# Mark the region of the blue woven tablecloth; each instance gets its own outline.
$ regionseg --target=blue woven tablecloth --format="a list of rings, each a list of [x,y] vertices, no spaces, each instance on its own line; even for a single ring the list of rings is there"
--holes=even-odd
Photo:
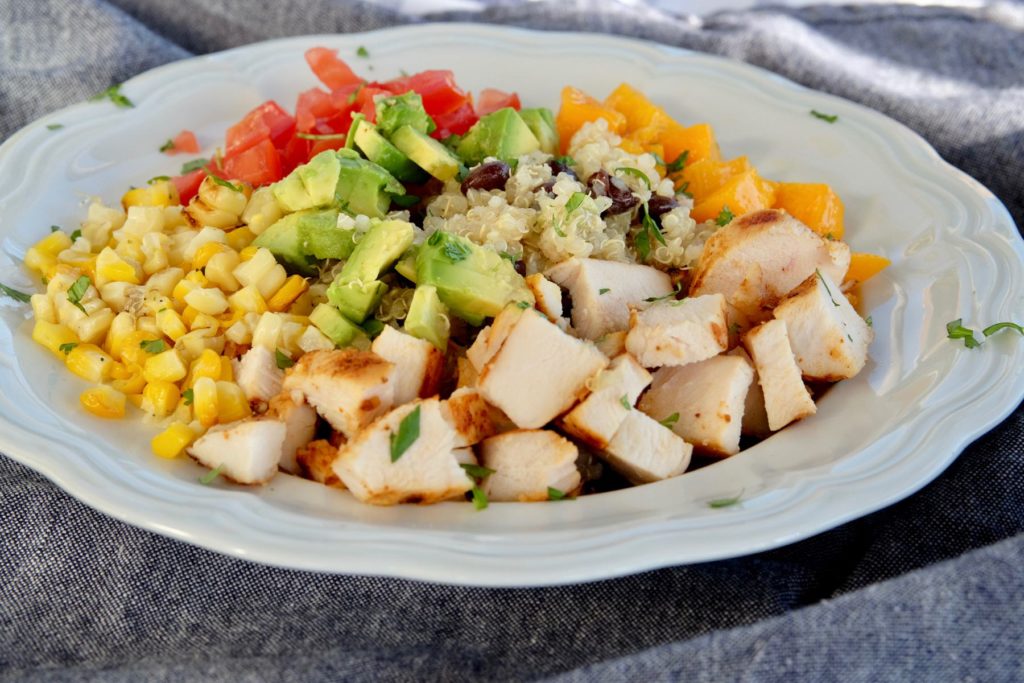
[[[813,681],[1020,681],[1024,679],[1024,415],[1020,407],[1006,422],[973,445],[934,483],[897,505],[793,546],[746,558],[660,571],[595,584],[535,590],[493,590],[434,586],[398,580],[334,576],[274,569],[235,560],[141,531],[86,508],[40,476],[5,457],[0,462],[0,678],[15,680],[530,680],[560,675],[572,680]],[[718,14],[700,21],[608,0],[601,2],[499,2],[478,13],[426,17],[507,23],[536,28],[620,33],[746,60],[809,86],[867,104],[909,125],[932,143],[947,160],[984,182],[1008,207],[1020,226],[1024,215],[1024,5],[1003,3],[972,9],[873,6],[772,9]],[[403,23],[410,19],[378,6],[322,0],[231,2],[224,0],[3,0],[0,4],[0,140],[45,112],[73,103],[151,67],[188,56],[284,35],[357,31]]]

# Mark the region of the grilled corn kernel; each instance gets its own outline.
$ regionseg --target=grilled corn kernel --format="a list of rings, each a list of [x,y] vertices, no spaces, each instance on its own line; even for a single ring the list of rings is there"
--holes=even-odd
[[[283,210],[278,203],[270,187],[263,187],[254,191],[241,216],[243,222],[254,235],[259,235],[283,216]]]
[[[272,253],[264,248],[260,248],[252,258],[241,263],[233,273],[236,279],[244,286],[255,286],[265,299],[275,293],[284,283],[287,278],[287,274],[284,270],[276,261]]]
[[[205,427],[213,426],[218,421],[218,390],[216,381],[207,377],[199,377],[193,386],[193,412],[197,420]]]
[[[204,349],[199,355],[191,364],[186,385],[191,387],[200,377],[205,377],[216,380],[221,379],[222,370],[221,357],[217,353],[210,349]]]
[[[145,256],[143,264],[143,269],[146,275],[151,275],[167,268],[170,264],[169,253],[170,255],[170,238],[166,235],[162,233],[149,233],[144,236],[142,242],[142,251]]]
[[[84,391],[80,396],[80,402],[87,411],[96,416],[108,419],[117,419],[125,417],[126,407],[126,399],[125,395],[108,386],[100,385]]]
[[[242,262],[247,261],[253,258],[259,251],[259,247],[252,245],[250,245],[239,251],[240,259]]]
[[[224,356],[220,356],[221,370],[219,381],[234,382],[234,367],[230,358]]]
[[[260,318],[258,323],[254,328],[252,346],[261,346],[272,351],[276,349],[280,338],[284,322],[282,317],[278,314],[268,312],[263,314]]]
[[[143,374],[147,382],[165,381],[170,382],[177,382],[186,376],[188,370],[177,349],[170,349],[151,356],[145,361]]]
[[[205,275],[199,270],[193,269],[187,273],[184,279],[197,285],[200,287],[208,287],[209,282]]]
[[[154,417],[159,418],[167,417],[176,409],[180,396],[180,392],[176,384],[165,381],[148,382],[143,392],[142,409]]]
[[[179,204],[179,196],[176,186],[168,180],[157,181],[146,187],[129,190],[122,198],[121,203],[127,209],[133,206],[155,206],[164,207]]]
[[[250,405],[244,392],[239,385],[228,381],[217,381],[216,385],[217,397],[217,421],[221,423],[228,423],[243,419],[251,415]]]
[[[193,320],[190,327],[192,331],[203,329],[213,330],[215,332],[219,331],[221,325],[219,319],[206,313],[199,313]]]
[[[113,251],[121,258],[127,261],[133,265],[138,265],[141,272],[141,265],[146,258],[141,246],[142,236],[127,236],[113,247]]]
[[[126,219],[120,231],[114,233],[114,237],[118,239],[123,243],[131,239],[140,244],[143,235],[153,232],[161,232],[164,227],[164,216],[162,207],[137,205],[127,208]]]
[[[173,297],[176,285],[184,278],[184,272],[181,268],[171,267],[150,276],[146,283],[146,288],[153,291],[157,291],[166,296]]]
[[[145,332],[156,338],[160,338],[161,334],[155,318],[152,316],[144,316],[137,319],[136,324],[139,331]]]
[[[151,447],[154,454],[162,458],[173,459],[179,457],[190,444],[195,440],[196,436],[188,424],[180,421],[173,423],[162,432],[154,437],[151,442]]]
[[[141,268],[136,263],[130,262],[124,258],[113,249],[106,247],[98,254],[96,262],[96,272],[97,284],[101,285],[110,282],[128,282],[132,284],[139,284],[142,280]]]
[[[105,337],[111,325],[115,315],[111,309],[104,307],[92,311],[86,316],[74,321],[69,325],[82,341],[88,343],[101,344]]]
[[[204,287],[193,290],[186,295],[185,300],[188,305],[199,312],[209,315],[218,315],[224,312],[229,306],[228,299],[221,290],[214,288],[206,288]]]
[[[186,334],[189,330],[179,313],[172,308],[165,308],[156,313],[157,326],[162,334],[176,341],[182,336]]]
[[[308,289],[296,299],[287,310],[291,313],[308,316],[314,308],[313,297],[309,287]]]
[[[164,309],[170,308],[174,308],[174,301],[161,293],[154,290],[147,290],[143,288],[144,293],[143,298],[144,304],[149,314],[154,315]]]
[[[120,358],[122,362],[128,365],[133,365],[144,366],[151,356],[142,346],[147,342],[153,342],[161,338],[159,334],[154,334],[141,330],[135,330],[125,335],[120,347]]]
[[[211,227],[207,226],[197,231],[190,231],[184,234],[192,235],[180,254],[184,261],[194,261],[196,255],[200,249],[210,242],[216,242],[227,245],[226,233],[222,230],[216,227]]]
[[[191,307],[186,305],[184,309],[181,314],[182,318],[186,325],[191,326],[199,312],[195,309]]]
[[[241,286],[232,273],[240,263],[240,259],[237,253],[233,251],[227,251],[213,255],[208,262],[204,271],[210,283],[214,284],[226,292],[233,292],[238,290]]]
[[[58,323],[53,323],[38,319],[34,325],[32,335],[33,340],[48,349],[62,361],[65,357],[65,353],[60,347],[79,343],[79,339],[70,328]]]
[[[146,385],[142,367],[138,365],[126,365],[115,361],[111,374],[110,386],[121,393],[128,395],[137,395],[142,393]]]
[[[25,265],[30,269],[48,278],[52,278],[58,264],[56,257],[43,252],[32,246],[26,253],[24,260]]]
[[[109,378],[114,362],[112,357],[93,344],[83,343],[71,349],[65,357],[65,364],[71,372],[80,377],[94,383],[100,383]]]
[[[238,252],[250,245],[255,240],[256,236],[251,230],[246,227],[239,227],[227,233],[228,244]]]
[[[223,351],[225,343],[225,337],[216,334],[215,330],[203,328],[191,331],[179,339],[176,346],[188,362],[199,356],[203,350],[209,349],[219,354]]]
[[[244,313],[255,313],[262,314],[268,310],[266,301],[257,288],[250,285],[243,288],[234,293],[228,298],[229,304],[233,311]]]
[[[308,283],[304,278],[298,275],[294,275],[289,277],[281,287],[271,297],[267,302],[268,310],[276,312],[283,312],[304,292],[308,289]]]
[[[197,270],[205,268],[211,257],[230,248],[225,244],[217,241],[212,241],[204,244],[198,248],[192,258],[192,267]]]
[[[121,359],[122,348],[129,334],[136,331],[134,316],[127,312],[121,312],[115,316],[108,331],[104,346],[107,351],[116,359]]]
[[[30,299],[34,317],[37,320],[44,320],[51,323],[57,323],[57,314],[51,298],[45,294],[33,294]]]
[[[252,340],[252,329],[243,319],[231,325],[225,332],[226,339],[238,345],[242,345],[251,344]]]
[[[58,254],[72,246],[72,241],[68,235],[61,231],[54,231],[35,244],[32,248],[43,254],[56,258]]]
[[[193,421],[192,399],[191,392],[187,398],[186,398],[183,391],[182,399],[180,399],[172,416],[175,421],[187,424]]]

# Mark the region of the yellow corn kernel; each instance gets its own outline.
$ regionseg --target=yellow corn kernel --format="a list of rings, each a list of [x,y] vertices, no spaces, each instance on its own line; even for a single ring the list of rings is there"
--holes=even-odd
[[[134,206],[156,206],[165,207],[179,204],[179,197],[177,188],[172,182],[165,180],[157,181],[146,187],[132,189],[123,195],[121,202],[124,209]]]
[[[201,377],[205,377],[216,380],[221,379],[222,369],[221,356],[210,349],[204,349],[199,355],[191,364],[187,381],[185,386],[193,386],[196,381]]]
[[[204,269],[211,257],[217,254],[229,250],[228,246],[222,243],[212,241],[204,244],[197,249],[192,259],[192,267],[197,270]]]
[[[190,330],[186,325],[180,314],[172,308],[164,308],[156,313],[157,326],[162,334],[176,341]]]
[[[115,419],[124,418],[126,411],[126,396],[110,387],[102,385],[85,390],[80,396],[80,402],[87,411],[96,416],[108,419]]]
[[[127,261],[133,265],[139,265],[138,270],[141,270],[141,264],[145,261],[146,257],[141,245],[142,235],[138,236],[125,236],[112,250],[121,258]]]
[[[175,267],[171,267],[150,276],[146,283],[146,288],[152,291],[157,291],[166,296],[174,297],[175,288],[184,276],[184,272],[181,268]]]
[[[68,235],[61,231],[54,231],[35,244],[32,248],[43,254],[56,258],[60,252],[70,248],[72,245],[72,241]]]
[[[147,382],[165,381],[176,382],[186,377],[188,370],[178,351],[173,348],[151,356],[145,361],[143,374]]]
[[[144,366],[151,355],[143,347],[146,342],[152,342],[161,338],[159,334],[154,334],[141,330],[135,330],[125,335],[120,348],[120,360],[127,365],[133,365]]]
[[[154,290],[145,290],[144,301],[145,306],[148,310],[149,314],[154,315],[164,309],[173,308],[174,304],[173,300],[159,292]]]
[[[193,290],[186,295],[185,299],[187,304],[199,312],[209,315],[218,315],[224,312],[229,306],[228,299],[220,289],[202,287]]]
[[[284,322],[283,318],[278,314],[268,312],[263,314],[260,318],[258,323],[254,328],[252,346],[261,346],[272,351],[276,349],[280,338]]]
[[[314,307],[312,292],[308,289],[296,299],[287,310],[289,313],[307,316],[311,313]]]
[[[46,294],[32,294],[30,300],[33,311],[33,315],[36,320],[44,320],[51,323],[57,323],[57,317],[56,310],[53,304],[53,300]]]
[[[36,320],[33,329],[32,336],[33,340],[50,350],[56,356],[64,361],[65,353],[61,348],[63,346],[67,349],[69,344],[79,344],[79,339],[71,329],[59,323],[52,323],[42,320]]]
[[[55,270],[58,264],[55,256],[50,255],[32,247],[26,253],[24,260],[25,265],[30,269],[40,274],[45,277],[52,279]]]
[[[224,356],[220,356],[221,366],[221,371],[219,379],[221,381],[230,382],[234,382],[234,367],[231,358]]]
[[[197,420],[205,427],[213,426],[218,421],[218,390],[216,381],[207,377],[199,377],[193,387],[193,411]]]
[[[194,331],[202,329],[207,329],[216,332],[220,330],[221,325],[221,321],[214,316],[204,313],[200,313],[194,318],[189,330]]]
[[[185,305],[185,297],[192,291],[201,287],[201,286],[190,280],[182,278],[175,286],[172,292],[173,299],[178,303],[183,306]]]
[[[172,416],[175,421],[187,424],[193,421],[192,401],[191,390],[185,390],[190,392],[188,398],[185,397],[184,392]]]
[[[195,319],[199,315],[199,311],[191,307],[186,305],[186,306],[181,314],[181,316],[185,324],[191,328],[191,326]]]
[[[178,421],[173,423],[152,439],[151,446],[153,453],[159,457],[170,459],[178,458],[195,439],[196,435],[187,423]]]
[[[126,400],[136,407],[141,409],[143,400],[141,393],[138,394],[126,395]]]
[[[259,247],[250,245],[239,251],[241,261],[247,261],[253,258],[259,250]]]
[[[110,282],[127,282],[133,284],[141,284],[141,269],[134,263],[128,261],[113,249],[106,247],[98,254],[96,262],[96,274],[97,284],[101,285]]]
[[[113,358],[97,346],[90,344],[79,344],[70,350],[65,357],[65,364],[71,372],[80,377],[94,383],[99,383],[108,379],[114,363]]]
[[[238,345],[242,345],[251,344],[252,340],[252,329],[243,319],[236,322],[229,327],[225,332],[226,339]]]
[[[170,264],[170,238],[166,235],[162,233],[148,233],[143,236],[142,243],[142,251],[145,256],[143,264],[143,270],[145,274],[150,275],[161,271],[167,268]]]
[[[216,334],[216,330],[205,328],[192,331],[180,338],[176,345],[186,360],[190,361],[196,358],[206,349],[210,349],[219,354],[223,351],[225,344],[225,337]]]
[[[200,287],[207,287],[209,283],[202,271],[194,269],[187,273],[184,279],[197,285]]]
[[[242,262],[232,273],[242,286],[255,286],[266,299],[278,290],[287,278],[287,274],[277,262],[271,252],[265,248],[260,248],[250,260]]]
[[[254,190],[241,216],[242,221],[253,234],[259,235],[283,216],[283,210],[278,203],[270,187],[263,187]]]
[[[267,303],[256,287],[250,285],[243,288],[234,293],[228,298],[229,304],[233,311],[243,313],[255,313],[262,314],[268,310]]]
[[[249,417],[251,413],[250,405],[244,392],[239,385],[228,381],[217,381],[216,385],[217,397],[217,420],[221,423],[229,423]]]
[[[241,227],[230,231],[227,234],[228,244],[238,252],[249,246],[254,240],[256,236],[251,230],[245,227]]]
[[[104,346],[105,350],[113,357],[120,360],[122,356],[122,350],[125,342],[129,334],[136,331],[134,316],[127,312],[121,312],[115,316],[108,331]]]
[[[139,331],[145,332],[156,338],[160,338],[161,334],[155,318],[154,316],[144,316],[137,319],[136,324]]]
[[[283,312],[304,292],[308,289],[308,282],[301,275],[292,275],[285,282],[271,297],[267,302],[267,306],[270,311],[279,312]]]
[[[88,315],[72,321],[69,325],[83,343],[102,344],[115,316],[114,312],[107,307],[92,309]]]
[[[115,361],[112,368],[110,386],[121,393],[128,395],[137,395],[142,393],[146,385],[142,367],[138,365],[126,365]]]
[[[154,417],[159,418],[167,417],[175,410],[180,397],[180,392],[176,384],[165,381],[148,382],[142,394],[143,398],[141,408]]]
[[[206,266],[204,272],[210,282],[228,293],[236,291],[240,288],[240,284],[234,276],[233,271],[240,263],[240,259],[237,253],[233,251],[225,251],[212,256]]]

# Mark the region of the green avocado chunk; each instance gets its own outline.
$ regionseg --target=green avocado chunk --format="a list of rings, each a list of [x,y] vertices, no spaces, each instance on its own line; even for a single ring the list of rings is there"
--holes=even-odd
[[[355,129],[354,138],[355,145],[365,154],[368,159],[384,168],[400,181],[414,183],[423,183],[426,179],[426,174],[404,154],[383,136],[375,126],[364,120],[352,123]]]
[[[549,154],[557,154],[559,147],[559,139],[553,113],[548,108],[532,108],[519,111],[520,116],[530,129],[540,144],[540,150]]]
[[[299,228],[299,224],[315,211],[307,210],[286,215],[274,223],[257,237],[252,244],[257,247],[267,248],[274,255],[276,259],[290,269],[305,275],[311,274],[315,269],[303,246]]]
[[[335,308],[327,304],[322,303],[315,307],[309,316],[311,323],[338,346],[345,346],[349,344],[358,336],[364,333],[361,328],[348,320]]]
[[[404,324],[404,330],[410,335],[430,342],[442,352],[446,351],[450,328],[447,309],[439,298],[436,287],[429,285],[420,285],[414,292]]]
[[[353,249],[352,232],[337,228],[337,221],[339,213],[336,209],[308,209],[284,216],[269,227],[254,240],[253,244],[258,247],[264,247],[271,251],[279,261],[283,262],[292,269],[308,275],[314,271],[313,259],[339,258],[347,258]]]
[[[468,164],[476,164],[488,157],[495,157],[502,160],[509,161],[540,149],[540,143],[527,124],[515,109],[507,107],[486,115],[474,124],[460,142],[457,148],[458,155]]]
[[[334,195],[335,205],[346,212],[356,215],[361,214],[382,219],[390,208],[392,195],[405,195],[405,187],[384,168],[377,164],[358,157],[353,150],[339,150],[338,155],[339,170]],[[346,151],[350,154],[340,154]]]
[[[451,180],[457,176],[461,165],[459,158],[454,155],[441,143],[409,125],[405,125],[397,129],[391,136],[391,142],[403,153],[419,166],[432,176],[443,181]]]
[[[377,100],[375,104],[376,118],[379,130],[384,136],[389,137],[398,129],[407,125],[425,134],[429,134],[436,130],[436,124],[425,110],[420,94],[411,91],[400,95],[388,97]]]
[[[496,316],[509,302],[523,302],[532,305],[535,299],[522,277],[516,272],[513,264],[491,249],[477,245],[465,238],[438,230],[420,247],[417,257],[417,289],[425,285],[434,286],[441,301],[456,315],[475,326],[481,325],[486,317]]]
[[[341,271],[326,291],[328,300],[349,319],[361,324],[377,306],[388,288],[379,278],[412,244],[415,235],[414,226],[409,222],[392,220],[376,223],[356,245]]]
[[[330,205],[334,199],[340,168],[340,161],[336,152],[329,150],[320,153],[308,162],[297,167],[287,176],[271,186],[271,190],[278,203],[286,213]]]

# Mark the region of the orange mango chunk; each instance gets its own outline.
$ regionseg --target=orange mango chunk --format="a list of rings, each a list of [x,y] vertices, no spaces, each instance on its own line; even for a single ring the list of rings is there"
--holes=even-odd
[[[620,135],[624,132],[626,125],[626,119],[624,115],[605,106],[599,101],[580,90],[567,85],[561,92],[561,103],[556,122],[562,153],[566,150],[572,137],[584,123],[603,118],[608,122],[609,129],[613,132]]]
[[[760,177],[755,169],[750,169],[732,178],[702,201],[696,204],[691,212],[691,216],[698,222],[716,219],[726,206],[735,217],[754,211],[771,208],[775,201],[773,185]]]
[[[853,252],[851,256],[850,266],[844,279],[844,283],[849,282],[863,283],[883,270],[891,264],[890,260],[883,256],[867,253],[861,253]]]
[[[623,114],[626,120],[625,131],[630,132],[648,126],[657,119],[668,120],[667,116],[662,108],[654,104],[642,93],[626,83],[622,83],[605,99],[604,106]]]
[[[746,156],[742,156],[728,161],[718,161],[709,158],[686,164],[681,174],[676,177],[677,187],[684,188],[694,199],[695,203],[699,203],[734,177],[752,168]]]
[[[670,163],[676,160],[681,153],[688,150],[687,162],[691,163],[704,159],[721,160],[721,154],[712,127],[708,124],[697,124],[686,128],[674,123],[666,126],[661,142],[664,147],[665,160]]]
[[[783,209],[822,236],[838,240],[844,239],[844,207],[842,201],[829,185],[818,183],[777,183],[775,208]]]

